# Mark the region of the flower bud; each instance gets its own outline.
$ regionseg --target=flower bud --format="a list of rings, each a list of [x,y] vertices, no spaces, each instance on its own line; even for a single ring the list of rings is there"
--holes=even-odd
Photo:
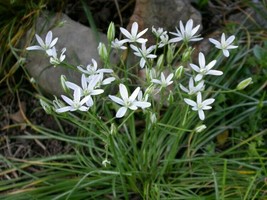
[[[47,114],[51,114],[52,113],[52,109],[50,105],[42,99],[40,99],[40,103],[42,107]]]
[[[171,90],[168,97],[168,101],[170,105],[173,104],[174,100],[173,93]]]
[[[98,53],[101,59],[104,61],[108,59],[108,55],[106,47],[104,43],[100,42],[98,48]]]
[[[167,63],[170,64],[171,64],[174,58],[174,56],[173,49],[171,45],[168,45],[167,58]]]
[[[30,81],[32,84],[36,84],[36,80],[32,77],[31,76]]]
[[[250,78],[248,78],[242,81],[237,85],[236,89],[239,90],[243,90],[244,89],[249,85],[253,83],[252,80],[251,76]]]
[[[207,128],[206,125],[203,124],[195,128],[195,132],[198,133],[199,133],[206,129]]]
[[[117,133],[117,129],[114,123],[111,124],[110,133],[111,135],[115,135]]]
[[[113,41],[115,37],[115,26],[113,22],[112,21],[109,25],[107,33],[107,38],[109,42]]]
[[[61,75],[60,79],[62,88],[63,88],[63,91],[67,93],[69,90],[67,86],[66,85],[66,81],[67,79],[65,75]]]
[[[151,124],[155,124],[157,122],[157,118],[155,113],[150,112],[150,120]]]
[[[175,78],[178,79],[183,75],[184,71],[184,67],[182,66],[180,66],[176,69],[175,74]]]
[[[182,56],[182,62],[186,62],[190,60],[191,59],[191,55],[194,49],[192,47],[188,47],[190,48],[186,49]]]
[[[164,62],[164,55],[163,54],[159,56],[157,60],[157,64],[156,65],[158,69],[159,67],[159,69],[163,66]]]

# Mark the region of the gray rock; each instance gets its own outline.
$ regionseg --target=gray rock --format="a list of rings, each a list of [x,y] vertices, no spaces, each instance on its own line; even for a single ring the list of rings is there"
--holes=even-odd
[[[91,59],[93,58],[97,61],[99,66],[102,66],[99,62],[99,57],[97,49],[99,41],[106,43],[107,40],[105,35],[101,33],[98,33],[98,36],[89,28],[79,23],[74,21],[64,14],[61,13],[56,15],[49,13],[43,13],[39,18],[36,23],[36,33],[44,39],[48,31],[52,30],[53,34],[53,38],[57,37],[59,38],[56,46],[59,55],[62,48],[66,47],[66,57],[65,61],[75,67],[78,65],[86,65],[91,63]],[[54,67],[49,63],[49,58],[45,56],[44,52],[38,51],[29,51],[28,54],[26,68],[31,76],[35,79],[37,83],[46,93],[58,96],[64,93],[60,83],[60,75],[66,75],[67,79],[73,82],[79,83],[80,81],[81,74],[78,72],[68,68],[60,66]],[[64,22],[62,26],[58,26],[57,24],[61,23]],[[33,45],[37,44],[37,41],[34,40]]]
[[[130,19],[130,22],[127,28],[131,27],[131,24],[136,21],[139,24],[140,30],[146,28],[150,28],[150,30],[153,25],[156,28],[161,27],[168,31],[175,31],[175,27],[179,26],[179,22],[180,20],[184,23],[190,19],[194,20],[194,26],[201,24],[202,18],[201,13],[191,6],[191,0],[136,0],[136,3],[134,12]],[[147,33],[147,37],[152,44],[154,42],[154,38],[150,31],[150,33]]]

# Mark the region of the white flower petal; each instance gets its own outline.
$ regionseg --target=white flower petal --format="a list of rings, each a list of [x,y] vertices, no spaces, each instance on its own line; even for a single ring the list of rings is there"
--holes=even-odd
[[[57,114],[58,113],[61,113],[66,112],[71,110],[73,108],[71,106],[68,106],[64,107],[56,109]]]
[[[124,101],[127,100],[128,100],[128,91],[125,85],[123,84],[119,84],[119,90],[121,97]]]
[[[120,118],[124,116],[126,114],[127,108],[126,107],[121,107],[117,112],[116,114],[116,118]]]
[[[184,101],[189,105],[195,107],[197,105],[195,101],[194,103],[194,101],[190,99],[184,98]]]
[[[210,70],[205,74],[210,75],[212,75],[219,76],[223,74],[223,72],[218,70]]]
[[[135,100],[140,90],[140,87],[137,87],[134,91],[129,98],[129,101],[132,102]]]
[[[115,96],[111,95],[109,95],[109,98],[116,103],[121,104],[119,105],[124,105],[124,101],[121,99]]]
[[[42,39],[39,35],[35,34],[35,36],[37,40],[37,41],[44,50],[45,44]]]
[[[198,114],[200,119],[203,120],[205,119],[205,115],[203,110],[198,110]]]

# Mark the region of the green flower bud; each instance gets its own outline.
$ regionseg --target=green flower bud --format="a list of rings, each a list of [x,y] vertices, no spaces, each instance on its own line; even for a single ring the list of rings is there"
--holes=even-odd
[[[108,59],[108,55],[106,47],[104,43],[100,42],[98,48],[98,53],[101,59],[104,61]]]
[[[109,25],[107,33],[107,38],[109,42],[113,41],[115,37],[115,26],[113,22],[112,21]]]
[[[170,64],[171,64],[174,58],[174,54],[172,46],[168,45],[167,58],[167,63]]]
[[[190,48],[186,49],[182,56],[182,62],[186,62],[190,60],[191,58],[192,53],[194,49],[192,47],[188,47]]]
[[[198,133],[199,133],[206,129],[207,128],[206,125],[203,124],[195,128],[195,132]]]
[[[66,83],[67,79],[65,75],[61,75],[60,79],[62,88],[63,88],[63,91],[67,93],[69,90],[67,86],[66,87]]]
[[[157,118],[155,113],[150,112],[150,121],[153,125],[154,124],[157,122]]]
[[[173,93],[171,90],[168,97],[168,101],[170,105],[173,104],[174,100]]]
[[[115,135],[117,133],[117,129],[114,123],[112,123],[111,126],[110,133],[111,135]]]
[[[159,67],[159,69],[163,66],[164,62],[164,55],[163,54],[159,56],[157,60],[157,64],[156,65],[158,69]]]
[[[42,99],[40,99],[40,103],[42,107],[47,114],[51,114],[52,113],[52,109],[50,105]]]
[[[176,69],[175,74],[175,78],[178,79],[183,75],[184,71],[184,67],[182,66],[180,66]]]
[[[251,76],[250,78],[248,78],[242,81],[237,85],[236,89],[239,90],[243,90],[244,89],[249,85],[253,83],[252,80]]]

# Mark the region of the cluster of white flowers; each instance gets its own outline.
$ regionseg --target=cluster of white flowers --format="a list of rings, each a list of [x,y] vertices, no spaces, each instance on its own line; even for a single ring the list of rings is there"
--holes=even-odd
[[[185,27],[181,20],[179,23],[179,28],[175,28],[177,32],[169,32],[176,37],[169,39],[168,33],[161,28],[155,29],[157,28],[152,27],[152,33],[156,36],[158,40],[158,44],[147,47],[146,46],[147,39],[141,38],[145,33],[148,30],[146,29],[138,33],[138,25],[135,21],[132,25],[131,29],[131,33],[124,28],[120,28],[121,32],[127,39],[119,40],[116,38],[112,43],[114,48],[126,49],[127,47],[123,45],[127,42],[131,43],[130,46],[136,56],[141,57],[140,62],[140,68],[146,68],[150,75],[150,82],[155,85],[160,87],[160,90],[174,83],[174,73],[169,73],[165,78],[165,74],[161,71],[162,72],[155,72],[155,69],[150,67],[147,62],[158,57],[153,51],[157,48],[161,48],[181,41],[187,44],[190,42],[199,41],[203,39],[200,35],[196,35],[200,27],[200,24],[193,28],[193,20],[189,19],[185,25]],[[185,92],[193,98],[196,98],[196,102],[188,98],[184,98],[185,103],[191,106],[193,111],[197,111],[200,119],[204,121],[205,117],[204,110],[208,110],[212,108],[210,105],[216,100],[212,98],[204,100],[202,100],[202,92],[204,92],[205,86],[205,82],[204,78],[208,75],[220,76],[224,73],[222,71],[211,69],[216,65],[216,60],[211,61],[210,63],[206,64],[206,60],[204,54],[201,52],[199,52],[198,61],[199,65],[191,63],[189,65],[195,73],[190,77],[189,82],[189,87],[188,89],[181,84],[180,85],[181,90]],[[216,48],[222,50],[224,56],[229,57],[229,50],[233,49],[238,47],[233,45],[232,44],[236,36],[231,36],[226,40],[224,32],[221,37],[221,42],[211,38],[210,37],[209,41],[214,44]],[[155,74],[161,74],[158,80]],[[141,43],[141,47],[137,47],[138,43]]]
[[[193,20],[189,19],[185,25],[180,20],[179,28],[176,28],[176,32],[170,32],[174,37],[170,39],[167,31],[164,31],[163,28],[157,28],[152,27],[152,32],[157,39],[158,43],[151,46],[146,45],[148,40],[141,37],[147,32],[148,28],[139,32],[137,23],[133,22],[130,32],[124,28],[119,28],[125,38],[121,40],[114,38],[115,32],[114,28],[109,28],[108,36],[110,48],[117,50],[126,50],[129,46],[134,55],[140,58],[139,66],[147,70],[147,81],[148,85],[161,90],[166,88],[175,82],[181,76],[183,68],[173,69],[168,69],[169,73],[167,74],[163,66],[166,64],[165,59],[169,67],[177,55],[183,57],[178,54],[174,54],[176,45],[179,41],[183,43],[188,47],[189,42],[199,41],[203,39],[198,35],[196,35],[201,25],[193,26]],[[92,58],[92,63],[85,67],[79,66],[76,68],[82,73],[80,86],[67,80],[64,85],[71,91],[73,91],[72,99],[62,94],[62,98],[68,105],[66,106],[56,102],[56,111],[60,113],[74,110],[87,111],[94,103],[93,96],[102,94],[104,91],[101,86],[110,84],[116,79],[113,77],[104,78],[106,74],[110,74],[114,73],[112,69],[98,69],[97,62]],[[212,108],[210,105],[216,100],[212,98],[202,100],[202,93],[205,92],[205,77],[209,75],[219,76],[224,73],[221,71],[212,69],[216,64],[216,59],[207,64],[203,53],[199,51],[198,61],[198,65],[189,62],[189,67],[193,69],[193,73],[189,79],[189,87],[187,88],[179,83],[181,90],[187,94],[190,98],[184,98],[184,102],[192,107],[192,111],[197,111],[200,119],[204,121],[205,117],[204,110],[208,110]],[[144,96],[140,87],[135,88],[130,96],[126,85],[119,83],[119,97],[112,95],[108,95],[111,100],[120,106],[116,114],[116,118],[120,118],[126,115],[128,109],[133,110],[149,108],[152,104],[148,101],[151,96],[151,87],[146,90]],[[27,48],[27,50],[43,50],[50,58],[50,63],[56,66],[62,62],[65,58],[65,54],[66,48],[62,49],[60,57],[57,56],[55,45],[59,38],[52,39],[52,33],[50,30],[45,38],[45,42],[36,34],[36,38],[40,46],[32,46]],[[222,50],[224,56],[228,57],[230,49],[238,48],[232,44],[236,37],[230,36],[227,40],[223,32],[220,42],[214,39],[209,39],[218,49]],[[98,48],[100,57],[104,60],[109,58],[105,45],[101,43]],[[167,47],[167,55],[160,56],[156,55],[158,48]],[[192,48],[188,50],[190,57],[192,52]],[[158,58],[156,67],[153,61]]]
[[[45,51],[47,56],[51,57],[50,58],[50,64],[51,64],[55,67],[64,61],[66,56],[65,55],[66,48],[63,48],[59,57],[58,57],[56,48],[55,47],[56,44],[58,40],[58,38],[53,39],[53,36],[52,31],[49,31],[46,36],[44,42],[42,39],[38,34],[35,34],[36,39],[39,44],[40,45],[36,45],[25,48],[28,50],[38,50]]]

